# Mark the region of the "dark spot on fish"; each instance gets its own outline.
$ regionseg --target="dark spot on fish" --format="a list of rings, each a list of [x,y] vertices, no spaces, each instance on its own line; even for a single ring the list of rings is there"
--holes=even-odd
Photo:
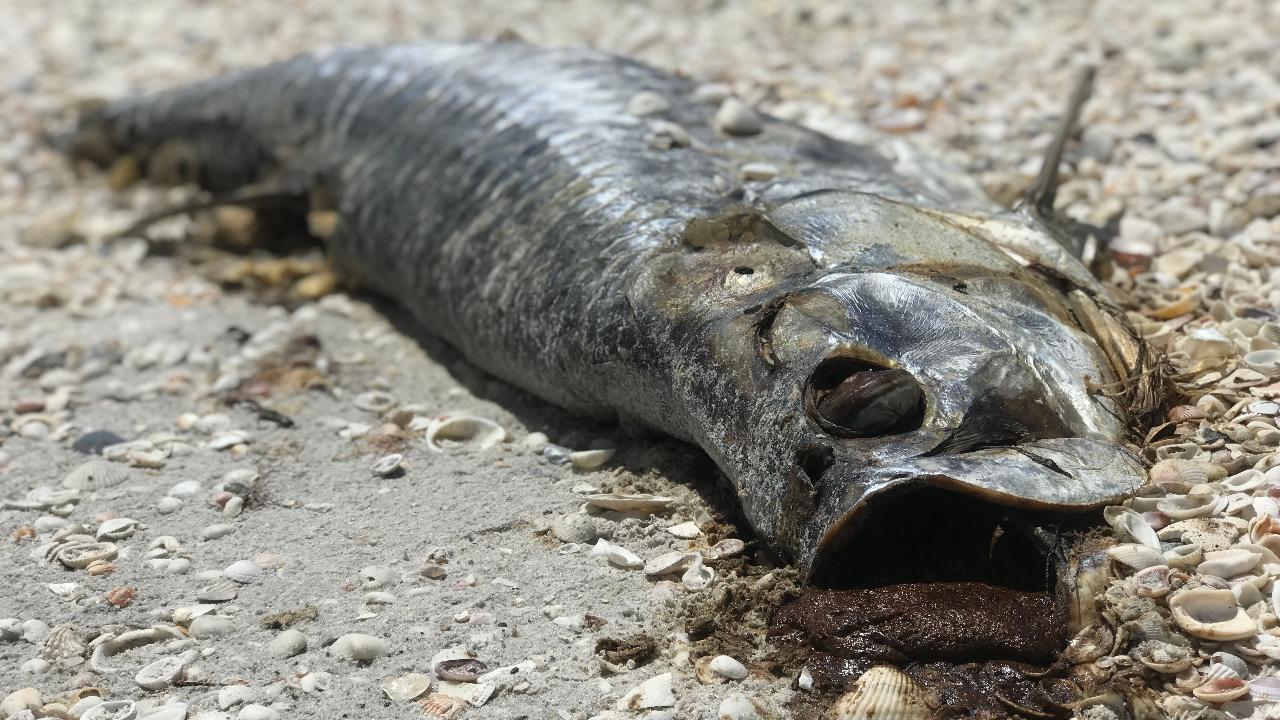
[[[796,462],[811,482],[812,488],[816,488],[820,484],[822,477],[834,464],[834,452],[832,448],[823,446],[800,449],[796,454]]]
[[[105,447],[125,442],[124,438],[109,431],[100,430],[88,432],[80,436],[72,445],[72,449],[83,454],[90,454],[101,455]]]
[[[734,268],[734,273],[741,275],[750,275],[754,273],[754,269],[750,267],[744,266],[739,266]]]
[[[238,326],[232,325],[227,328],[224,332],[231,339],[238,344],[243,344],[249,340],[252,336],[252,333]]]
[[[902,433],[918,427],[923,423],[925,404],[924,393],[918,381],[906,369],[877,367],[859,359],[847,357],[833,357],[823,361],[815,370],[806,389],[806,406],[810,416],[825,431],[840,438],[875,437]]]

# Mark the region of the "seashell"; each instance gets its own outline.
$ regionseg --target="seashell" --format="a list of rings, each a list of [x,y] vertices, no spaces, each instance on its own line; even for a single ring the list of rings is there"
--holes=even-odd
[[[1200,546],[1195,544],[1176,546],[1164,553],[1165,564],[1169,567],[1175,569],[1183,569],[1195,567],[1200,563],[1203,557],[1203,552]]]
[[[1272,676],[1270,677],[1263,677],[1255,679],[1250,682],[1250,699],[1255,701],[1270,702],[1280,701],[1280,676]]]
[[[307,638],[302,632],[291,628],[283,631],[270,642],[269,649],[273,657],[282,658],[287,658],[295,656],[305,651],[307,644]]]
[[[1266,383],[1268,379],[1266,375],[1250,369],[1242,367],[1238,368],[1220,382],[1220,386],[1234,390],[1244,389]]]
[[[86,698],[94,698],[103,699],[109,692],[104,688],[92,686],[79,688],[67,695],[66,704],[70,707]]]
[[[340,637],[330,646],[329,651],[333,655],[358,662],[369,662],[385,654],[388,648],[388,643],[380,638],[365,634],[351,633]]]
[[[685,522],[665,528],[668,533],[678,538],[685,539],[694,539],[701,536],[702,532],[696,523],[692,522]]]
[[[176,702],[166,704],[162,706],[152,709],[139,716],[138,720],[185,720],[188,712],[188,706],[184,703]]]
[[[745,549],[745,542],[736,538],[727,538],[718,542],[709,549],[703,553],[703,558],[708,562],[712,563],[740,555]]]
[[[1260,487],[1267,483],[1265,475],[1260,471],[1253,469],[1246,469],[1246,470],[1226,478],[1221,483],[1224,489],[1230,492],[1243,492],[1247,493]]]
[[[207,614],[194,618],[188,628],[190,636],[199,639],[224,636],[234,631],[235,627],[235,622],[233,618],[223,615]]]
[[[700,553],[694,552],[676,552],[664,553],[644,563],[644,574],[651,576],[660,576],[684,572],[695,559],[700,558]]]
[[[98,459],[92,459],[78,466],[67,475],[61,483],[64,488],[85,492],[91,492],[117,486],[129,480],[130,474],[126,468],[116,463]]]
[[[1210,657],[1213,662],[1234,672],[1239,677],[1247,677],[1249,673],[1248,667],[1244,660],[1230,653],[1222,651],[1218,651],[1213,653]]]
[[[1280,372],[1280,350],[1274,349],[1264,349],[1250,352],[1240,358],[1240,363],[1243,367],[1266,376],[1274,376]]]
[[[320,671],[309,673],[299,679],[299,689],[306,693],[324,692],[330,689],[332,682],[332,674],[327,672]]]
[[[136,720],[137,716],[136,704],[132,701],[125,701],[107,701],[92,707],[81,715],[80,720]]]
[[[181,656],[168,656],[155,661],[143,667],[135,676],[135,682],[144,689],[153,691],[168,688],[179,677],[186,662]]]
[[[731,680],[744,680],[748,675],[748,670],[741,662],[727,655],[718,655],[710,659],[706,668],[711,674],[720,678]]]
[[[1156,565],[1141,570],[1134,574],[1133,579],[1135,592],[1139,597],[1158,598],[1167,595],[1170,590],[1170,568],[1165,565]]]
[[[590,552],[591,556],[604,556],[610,564],[627,569],[643,567],[644,563],[641,559],[629,550],[623,547],[609,542],[601,537],[596,543]]]
[[[109,541],[125,539],[133,535],[139,527],[138,521],[124,517],[109,519],[100,524],[95,534],[95,538],[100,541]]]
[[[467,706],[464,700],[439,693],[434,693],[419,702],[425,716],[429,718],[439,718],[443,720],[452,720],[457,717],[465,710]]]
[[[1142,520],[1155,531],[1162,529],[1172,521],[1168,516],[1161,512],[1155,510],[1142,513]]]
[[[1241,529],[1236,527],[1231,518],[1197,518],[1189,520],[1175,522],[1157,533],[1162,540],[1180,540],[1187,544],[1197,544],[1206,552],[1228,549],[1241,534]],[[1248,523],[1244,523],[1245,529]]]
[[[1202,681],[1223,678],[1239,678],[1242,676],[1229,666],[1219,663],[1211,663],[1207,669],[1203,672]]]
[[[402,472],[404,468],[403,462],[404,458],[402,454],[394,453],[381,457],[372,464],[371,469],[374,475],[381,477],[392,477]]]
[[[44,703],[42,696],[38,689],[29,687],[17,690],[5,696],[0,703],[0,717],[9,717],[17,714],[25,710],[33,712],[40,709]]]
[[[1213,512],[1218,500],[1217,496],[1209,494],[1201,494],[1199,495],[1172,495],[1157,503],[1157,509],[1175,520],[1182,520],[1210,516]]]
[[[478,677],[489,671],[488,667],[482,662],[477,659],[469,657],[460,657],[440,660],[433,665],[433,672],[438,679],[445,681],[473,683],[477,681]]]
[[[1251,637],[1258,632],[1256,624],[1238,604],[1232,591],[1200,587],[1180,591],[1170,596],[1168,603],[1173,618],[1180,628],[1193,636],[1209,640],[1237,640]]]
[[[672,690],[673,680],[673,674],[668,672],[652,677],[629,690],[616,704],[617,710],[637,710],[667,708],[675,706],[675,698]]]
[[[619,512],[632,512],[651,513],[660,512],[668,508],[675,502],[674,498],[645,494],[629,494],[608,493],[588,495],[584,498],[588,506]]]
[[[82,569],[97,561],[108,561],[117,557],[118,549],[115,544],[106,542],[68,542],[56,547],[53,551],[52,558],[63,565],[71,569]]]
[[[362,587],[366,589],[378,589],[394,583],[396,579],[396,572],[389,567],[380,565],[368,566],[360,571]]]
[[[1209,469],[1204,466],[1209,465],[1198,461],[1179,459],[1166,459],[1156,463],[1148,472],[1149,481],[1153,484],[1162,485],[1169,483],[1185,483],[1191,486],[1209,482],[1211,477]]]
[[[384,680],[381,685],[382,691],[389,699],[400,702],[413,700],[427,692],[431,686],[432,680],[430,676],[422,673],[410,673],[405,675]]]
[[[79,633],[75,626],[68,624],[64,624],[53,628],[42,647],[40,655],[55,666],[64,669],[73,668],[83,663],[88,649],[86,645],[80,640]]]
[[[243,584],[250,584],[258,582],[262,579],[264,572],[257,564],[250,560],[240,560],[233,563],[223,570],[223,575],[227,578],[235,582]]]
[[[495,686],[482,683],[467,683],[448,681],[441,681],[438,690],[439,694],[450,696],[461,700],[474,707],[480,707],[486,704],[496,690]]]
[[[1191,649],[1167,642],[1154,641],[1144,643],[1142,652],[1137,659],[1145,666],[1157,672],[1165,674],[1178,674],[1191,667],[1194,657]]]
[[[1080,664],[1090,663],[1105,655],[1110,654],[1114,643],[1114,635],[1108,626],[1099,623],[1087,626],[1079,631],[1069,644],[1064,652],[1064,656],[1073,663]]]
[[[438,442],[441,440],[450,440],[481,449],[489,448],[507,440],[507,431],[492,420],[476,416],[464,415],[434,417],[427,429],[425,440],[429,447],[438,452],[445,452],[445,447]]]
[[[219,691],[217,697],[217,707],[222,710],[227,710],[237,705],[252,703],[258,699],[258,693],[254,688],[240,684],[232,684],[222,687]]]
[[[1195,287],[1182,287],[1170,293],[1165,294],[1162,304],[1145,312],[1148,317],[1156,319],[1165,320],[1176,318],[1191,313],[1200,305],[1202,298],[1199,288]]]
[[[1117,532],[1122,540],[1130,540],[1160,551],[1161,545],[1154,529],[1146,523],[1143,516],[1126,507],[1118,506],[1111,506],[1104,509],[1104,520]]]
[[[681,577],[681,584],[688,590],[692,592],[702,591],[714,581],[715,573],[713,569],[704,566],[701,556],[695,556]]]
[[[236,598],[238,594],[237,582],[229,579],[226,579],[200,589],[197,593],[196,599],[203,603],[214,603],[227,602]]]
[[[1203,575],[1212,575],[1223,578],[1230,578],[1248,572],[1258,565],[1262,557],[1261,553],[1252,550],[1241,548],[1234,548],[1226,550],[1216,551],[1205,553],[1204,559],[1197,567],[1197,572]]]
[[[1172,422],[1184,422],[1198,420],[1206,418],[1206,413],[1199,408],[1193,405],[1179,405],[1170,409],[1167,415],[1168,420]]]
[[[1200,700],[1212,703],[1223,703],[1242,697],[1249,692],[1250,688],[1248,683],[1238,678],[1217,678],[1212,679],[1193,690],[1193,695]]]
[[[117,608],[122,608],[131,604],[135,597],[135,590],[131,587],[125,586],[121,586],[110,589],[105,595],[107,602]]]
[[[587,470],[597,468],[605,464],[615,454],[615,450],[611,449],[598,449],[596,450],[577,451],[569,453],[569,461],[575,468]]]
[[[274,709],[260,704],[251,703],[242,707],[240,711],[237,715],[237,720],[278,720],[280,717],[280,713]]]
[[[770,717],[765,710],[756,700],[740,694],[736,694],[725,698],[718,707],[716,715],[717,720],[761,720]]]
[[[395,398],[388,393],[380,391],[369,391],[359,394],[354,397],[352,401],[357,408],[370,412],[379,413],[384,413],[394,407],[395,403]]]
[[[927,720],[932,717],[933,711],[925,691],[914,679],[893,667],[885,665],[877,665],[866,671],[853,685],[852,689],[840,697],[824,716],[824,720],[867,720],[871,718],[878,720]]]
[[[1144,545],[1131,543],[1112,546],[1106,550],[1107,557],[1114,561],[1133,570],[1139,570],[1162,564],[1164,559],[1161,553]]]

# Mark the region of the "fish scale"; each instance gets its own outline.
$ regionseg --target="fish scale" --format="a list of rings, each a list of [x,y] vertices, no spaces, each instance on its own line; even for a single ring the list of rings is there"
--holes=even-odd
[[[111,154],[163,160],[165,147],[192,163],[207,190],[267,188],[304,196],[318,188],[333,198],[339,222],[326,247],[337,269],[396,301],[481,368],[574,412],[664,432],[702,447],[731,481],[752,528],[809,572],[854,538],[874,508],[913,489],[931,486],[1019,510],[1078,512],[1113,501],[1142,484],[1142,466],[1124,448],[1125,408],[1089,391],[1086,381],[1111,382],[1132,372],[1133,336],[1099,284],[1037,217],[995,207],[967,177],[890,137],[859,146],[762,114],[760,132],[734,136],[717,127],[716,105],[695,100],[695,83],[624,58],[586,49],[548,49],[508,42],[413,45],[323,52],[144,97],[120,100],[86,115],[70,147],[106,142]],[[678,123],[691,137],[690,147],[652,148],[647,139],[654,119]],[[646,119],[628,114],[629,100],[641,90],[662,95],[671,109]],[[851,433],[821,411],[896,418],[892,428],[850,421]],[[748,162],[772,165],[777,177],[745,181],[740,174]],[[817,402],[845,379],[859,389],[840,403]]]

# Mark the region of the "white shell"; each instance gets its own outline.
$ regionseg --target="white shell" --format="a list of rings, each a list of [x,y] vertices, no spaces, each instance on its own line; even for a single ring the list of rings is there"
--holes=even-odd
[[[250,686],[237,684],[223,686],[219,691],[217,697],[217,707],[222,710],[227,710],[235,706],[255,701],[258,697],[258,691]]]
[[[432,681],[431,676],[420,673],[410,673],[399,677],[389,678],[382,682],[381,687],[384,694],[393,701],[407,701],[412,700],[424,694],[430,689]]]
[[[1170,596],[1168,604],[1175,622],[1186,632],[1197,637],[1210,640],[1238,640],[1254,636],[1258,631],[1256,624],[1238,604],[1234,595],[1230,590],[1220,590],[1207,587],[1200,587],[1181,591]]]
[[[692,552],[670,552],[653,558],[644,564],[644,571],[646,575],[655,576],[661,576],[676,573],[680,573],[687,569],[693,560],[700,557],[700,553]]]
[[[114,559],[117,555],[118,549],[115,544],[104,542],[68,542],[54,549],[53,558],[66,567],[74,569],[82,569],[99,560],[106,561]]]
[[[855,682],[852,690],[842,696],[827,712],[825,720],[927,720],[933,714],[927,703],[924,692],[915,680],[893,667],[878,665],[870,669]]]
[[[281,717],[279,712],[270,707],[258,704],[250,704],[243,706],[237,716],[237,720],[277,720]]]
[[[113,487],[121,484],[130,478],[130,473],[126,468],[116,463],[98,459],[94,459],[86,462],[75,468],[61,481],[64,488],[87,492]]]
[[[1250,688],[1248,683],[1238,678],[1215,678],[1195,688],[1192,694],[1198,699],[1212,703],[1223,703],[1242,697],[1249,692]]]
[[[149,710],[138,717],[138,720],[185,720],[188,713],[188,706],[184,703],[176,702],[178,703],[171,703]]]
[[[718,542],[702,554],[706,562],[713,563],[725,559],[739,555],[745,550],[745,542],[736,538],[727,538]]]
[[[262,579],[264,572],[257,564],[250,560],[240,560],[233,563],[223,570],[223,575],[227,578],[236,582],[244,584],[249,584],[258,582]]]
[[[715,571],[711,568],[704,566],[701,555],[695,555],[686,571],[681,578],[681,584],[688,590],[694,592],[700,591],[711,585],[715,577]]]
[[[105,520],[101,523],[95,533],[96,539],[100,541],[109,541],[125,539],[133,535],[138,528],[139,524],[135,519],[122,517]]]
[[[630,494],[607,493],[587,495],[584,499],[589,506],[620,512],[641,512],[648,513],[659,512],[668,508],[675,502],[674,498],[645,494]]]
[[[1243,471],[1227,478],[1222,481],[1222,486],[1227,490],[1231,492],[1249,492],[1267,484],[1266,476],[1261,471],[1254,469],[1247,469]]]
[[[1230,578],[1250,571],[1261,561],[1262,555],[1258,552],[1237,547],[1230,549],[1205,553],[1203,561],[1197,566],[1197,572],[1202,575],[1212,575],[1223,578]]]
[[[647,680],[634,687],[623,696],[616,704],[617,710],[640,710],[673,707],[675,703],[675,698],[672,690],[673,680],[673,673],[663,673]]]
[[[1181,520],[1208,516],[1212,514],[1218,501],[1217,496],[1209,494],[1202,494],[1198,495],[1170,495],[1156,504],[1157,509],[1175,520]]]
[[[209,614],[197,617],[190,623],[189,630],[191,636],[200,639],[223,636],[232,632],[235,628],[235,623],[233,618],[226,616]]]
[[[135,681],[142,688],[153,691],[167,688],[179,677],[185,664],[184,658],[176,656],[168,656],[155,661],[143,667],[135,676]]]
[[[644,565],[643,561],[631,551],[623,547],[609,542],[602,538],[597,540],[590,553],[593,556],[604,556],[610,564],[627,569],[638,568]]]
[[[575,467],[581,469],[594,469],[599,467],[606,463],[615,454],[615,450],[611,449],[600,449],[596,450],[577,451],[569,453],[569,461]]]
[[[370,635],[357,633],[351,633],[339,637],[329,648],[330,653],[339,657],[359,662],[367,662],[382,656],[387,652],[388,646],[386,641]]]
[[[380,565],[373,566],[367,566],[360,571],[361,581],[362,586],[366,589],[377,589],[394,583],[398,577],[395,572],[391,567]]]
[[[307,637],[299,630],[290,628],[283,631],[271,641],[269,648],[273,657],[282,658],[287,658],[295,656],[305,651],[307,644]]]
[[[506,430],[491,420],[482,417],[467,415],[455,415],[433,418],[427,429],[425,440],[429,447],[438,452],[445,452],[445,447],[438,442],[441,440],[451,440],[482,449],[491,447],[505,441],[507,437]]]
[[[131,701],[107,701],[94,706],[82,714],[79,720],[134,720],[138,717],[135,703]]]
[[[678,538],[685,539],[694,539],[701,536],[702,532],[696,523],[690,522],[681,523],[667,528],[666,531],[670,534]]]
[[[1109,506],[1104,511],[1104,518],[1107,523],[1120,534],[1122,539],[1129,539],[1156,550],[1161,549],[1160,541],[1155,531],[1143,518],[1140,514],[1129,508],[1118,506]]]
[[[1106,551],[1107,556],[1116,562],[1135,570],[1139,570],[1162,564],[1164,560],[1163,555],[1158,551],[1144,545],[1131,543],[1113,546]]]
[[[748,670],[741,662],[727,655],[718,655],[711,659],[707,667],[709,671],[724,678],[732,680],[742,680],[746,678],[748,674]]]
[[[1171,568],[1180,569],[1190,568],[1199,564],[1204,556],[1200,545],[1193,544],[1176,546],[1164,553],[1165,564]]]
[[[374,475],[382,477],[389,477],[394,475],[401,471],[403,467],[403,455],[398,453],[393,453],[380,458],[372,464],[371,469]]]
[[[717,720],[762,720],[765,716],[755,701],[741,694],[729,696],[720,703],[717,712]]]

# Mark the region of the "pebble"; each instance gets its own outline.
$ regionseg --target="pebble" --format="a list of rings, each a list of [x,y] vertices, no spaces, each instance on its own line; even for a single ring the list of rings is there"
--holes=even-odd
[[[357,633],[351,633],[340,637],[330,646],[329,650],[333,655],[358,662],[365,662],[373,660],[385,654],[389,648],[386,641],[370,635]]]
[[[305,651],[307,644],[307,637],[297,629],[287,629],[275,637],[270,644],[270,651],[273,657],[286,658],[295,656]]]
[[[179,498],[171,496],[166,496],[157,501],[155,508],[159,514],[170,514],[181,508],[183,504]]]
[[[256,704],[250,704],[243,707],[236,716],[238,720],[277,720],[281,717],[279,712],[267,706]]]
[[[227,616],[208,614],[194,618],[189,627],[190,636],[201,639],[224,636],[234,631],[235,627],[235,622],[233,618]]]
[[[168,656],[155,661],[143,667],[135,676],[135,682],[144,689],[154,691],[162,690],[168,687],[179,677],[186,662],[183,657],[175,656]]]
[[[42,658],[33,658],[23,663],[20,667],[20,672],[35,674],[42,674],[49,671],[52,664]]]
[[[302,691],[308,693],[324,692],[331,688],[333,679],[332,674],[321,671],[309,673],[301,678],[299,682],[299,686]]]
[[[229,524],[213,524],[202,529],[200,535],[203,540],[212,540],[224,537],[235,532],[236,526]]]
[[[763,123],[759,114],[752,108],[735,97],[728,97],[721,104],[715,115],[715,126],[722,132],[730,135],[747,136],[758,134],[763,130]]]
[[[655,91],[642,90],[631,97],[627,109],[628,113],[637,116],[646,116],[665,113],[672,107],[665,97]]]
[[[222,687],[218,693],[216,703],[219,710],[227,710],[238,705],[254,702],[259,698],[258,691],[251,686],[239,684],[233,684]]]

